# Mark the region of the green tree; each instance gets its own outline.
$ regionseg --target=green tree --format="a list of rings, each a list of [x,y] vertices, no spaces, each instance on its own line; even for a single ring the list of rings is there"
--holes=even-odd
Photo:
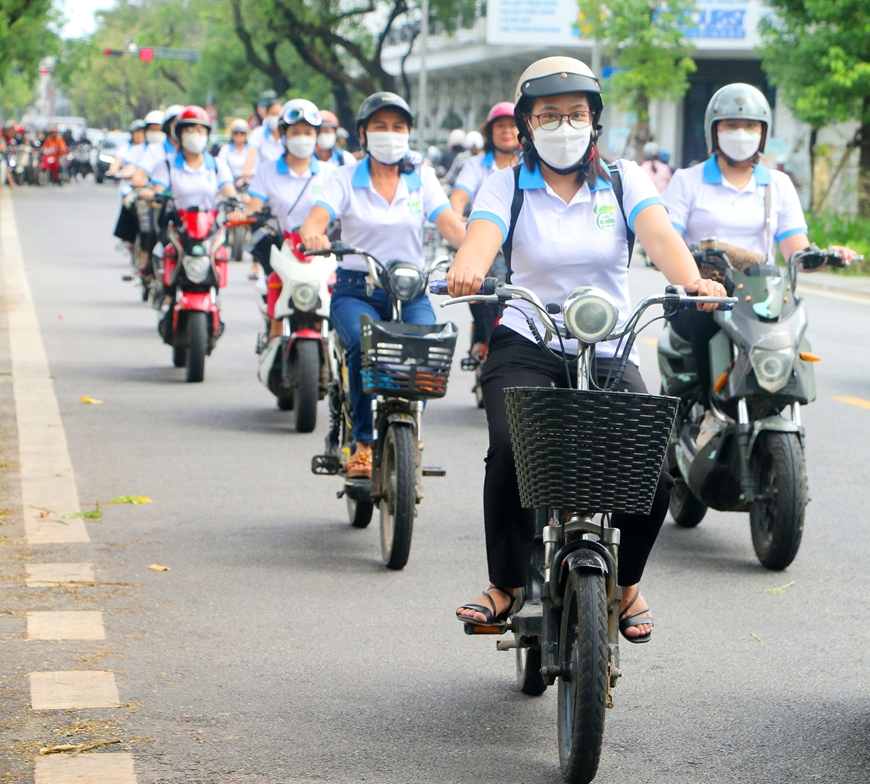
[[[772,83],[780,88],[787,104],[795,115],[816,130],[833,123],[854,120],[861,124],[854,142],[860,149],[859,178],[859,214],[865,218],[870,217],[870,0],[767,0],[775,14],[762,22],[763,48],[763,64]]]
[[[637,115],[629,143],[635,145],[638,157],[644,143],[650,139],[649,110],[651,102],[658,100],[679,100],[688,89],[688,76],[697,69],[690,55],[694,48],[683,34],[688,12],[694,9],[696,0],[606,0],[579,0],[581,36],[596,40],[611,63],[618,68],[605,86],[609,96],[619,105]]]
[[[11,71],[19,71],[28,78],[36,79],[37,65],[43,56],[56,54],[58,37],[51,27],[57,17],[50,0],[0,0],[0,80],[4,81]]]
[[[289,44],[307,66],[323,75],[330,84],[338,115],[343,126],[352,131],[354,125],[354,111],[359,97],[382,89],[397,90],[397,79],[383,67],[382,53],[395,28],[404,21],[410,23],[419,17],[420,7],[416,0],[358,0],[354,3],[343,0],[229,0],[232,6],[236,34],[243,44],[249,64],[270,78],[277,92],[295,85],[295,74],[284,67],[280,54],[284,45]],[[430,23],[452,32],[460,22],[473,20],[478,9],[477,0],[430,0]]]

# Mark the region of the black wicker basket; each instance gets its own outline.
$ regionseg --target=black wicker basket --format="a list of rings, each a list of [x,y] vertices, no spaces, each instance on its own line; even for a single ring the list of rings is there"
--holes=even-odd
[[[505,390],[507,408],[522,505],[529,508],[549,507],[594,513],[609,512],[649,514],[678,403],[678,398],[623,392],[583,391],[558,388],[513,387]]]
[[[363,390],[366,394],[396,396],[417,399],[439,398],[446,394],[448,378],[457,337],[457,327],[452,323],[429,325],[419,325],[390,322],[372,321],[367,315],[361,315],[361,356]]]

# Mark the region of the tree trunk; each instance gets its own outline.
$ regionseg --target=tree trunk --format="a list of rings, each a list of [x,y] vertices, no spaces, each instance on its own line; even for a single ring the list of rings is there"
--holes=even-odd
[[[863,101],[862,124],[860,132],[860,153],[858,179],[858,207],[859,215],[863,218],[870,218],[870,96],[866,96]]]
[[[346,83],[335,83],[333,86],[333,94],[336,104],[336,114],[339,120],[340,125],[349,132],[348,147],[351,151],[358,149],[359,139],[356,130],[356,115]]]
[[[809,202],[809,213],[814,214],[815,195],[814,191],[815,183],[815,172],[816,154],[815,150],[817,142],[818,130],[814,128],[810,132],[809,147],[809,164],[810,168],[809,177],[809,191],[810,195]]]
[[[635,104],[635,109],[637,117],[634,126],[630,135],[627,149],[623,157],[631,157],[638,163],[642,163],[644,159],[643,148],[645,144],[653,138],[649,124],[649,100],[646,96],[640,95]]]

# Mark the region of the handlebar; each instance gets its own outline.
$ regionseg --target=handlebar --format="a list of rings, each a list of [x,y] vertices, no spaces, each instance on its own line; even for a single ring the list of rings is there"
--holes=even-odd
[[[494,277],[488,277],[484,279],[484,283],[477,293],[478,295],[487,296],[491,296],[496,295],[499,279]],[[447,280],[430,281],[429,288],[430,293],[438,295],[449,295]]]
[[[789,267],[798,266],[805,271],[814,271],[824,266],[829,266],[839,268],[848,268],[852,262],[844,260],[842,254],[837,251],[827,249],[823,250],[814,245],[810,245],[804,250],[793,253],[789,259]],[[854,261],[864,261],[863,255],[854,257]]]

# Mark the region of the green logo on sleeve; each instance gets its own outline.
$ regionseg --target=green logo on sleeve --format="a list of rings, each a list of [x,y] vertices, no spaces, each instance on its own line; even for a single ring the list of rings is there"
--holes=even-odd
[[[616,224],[615,212],[616,206],[600,205],[593,208],[596,216],[596,221],[597,227],[601,230],[609,230],[614,228]]]

